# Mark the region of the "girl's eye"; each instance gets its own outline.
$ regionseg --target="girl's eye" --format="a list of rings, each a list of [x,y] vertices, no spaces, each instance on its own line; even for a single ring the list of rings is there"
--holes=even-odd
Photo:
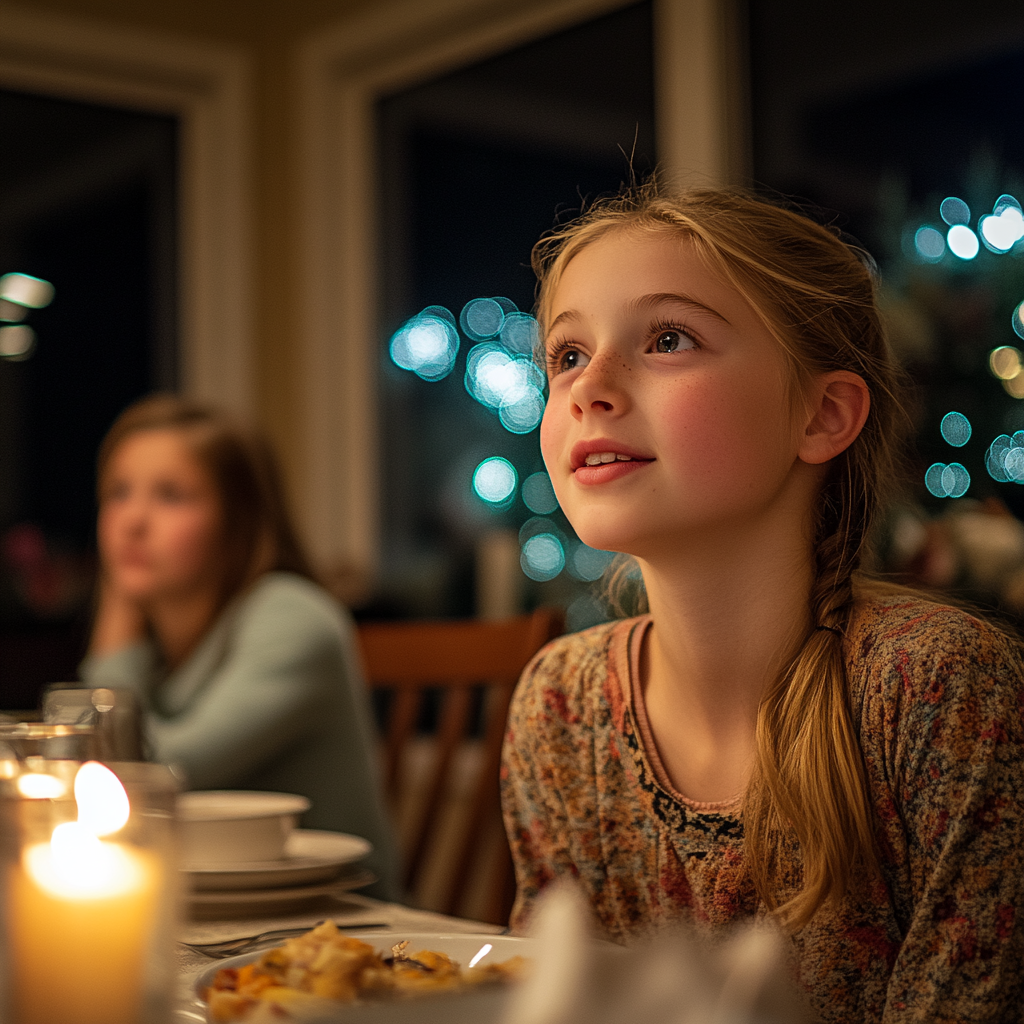
[[[180,486],[170,483],[165,483],[156,487],[156,495],[159,500],[166,503],[177,504],[187,499],[188,495]]]
[[[670,329],[659,332],[655,344],[656,351],[660,353],[670,353],[696,347],[693,339],[682,331],[677,329]]]
[[[585,366],[589,361],[588,357],[577,349],[571,347],[557,348],[550,354],[549,359],[550,371],[553,375],[573,370]]]

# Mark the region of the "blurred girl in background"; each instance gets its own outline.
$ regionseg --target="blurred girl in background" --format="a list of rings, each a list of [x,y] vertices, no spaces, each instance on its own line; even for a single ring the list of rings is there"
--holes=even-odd
[[[381,879],[376,892],[393,896],[395,852],[377,776],[373,731],[351,621],[346,612],[314,581],[286,509],[277,468],[266,443],[212,410],[175,396],[155,396],[131,405],[115,422],[100,448],[98,467],[100,595],[89,651],[80,671],[86,685],[131,688],[146,710],[146,730],[152,759],[181,767],[192,789],[248,789],[302,794],[312,801],[304,826],[360,834],[375,844],[372,866]]]

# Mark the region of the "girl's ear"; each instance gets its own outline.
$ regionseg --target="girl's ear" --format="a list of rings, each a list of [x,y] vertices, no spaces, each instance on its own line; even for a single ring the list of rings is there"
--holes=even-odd
[[[797,456],[805,463],[815,465],[824,463],[844,451],[858,436],[866,421],[870,406],[870,393],[865,381],[857,374],[847,371],[832,371],[816,377],[810,390],[808,407],[809,417]]]

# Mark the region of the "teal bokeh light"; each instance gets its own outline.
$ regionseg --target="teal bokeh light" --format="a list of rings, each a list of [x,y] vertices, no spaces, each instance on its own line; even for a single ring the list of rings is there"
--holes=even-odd
[[[436,381],[448,375],[454,367],[459,346],[459,339],[452,314],[441,307],[430,307],[405,322],[392,336],[389,349],[392,360],[401,368],[412,371],[425,380]]]
[[[547,472],[540,471],[532,474],[523,481],[521,493],[525,505],[534,513],[542,516],[550,514],[557,510],[559,505]]]
[[[504,323],[506,311],[501,302],[494,298],[478,298],[472,300],[465,305],[460,315],[459,321],[463,331],[471,340],[482,341],[492,338],[499,334]]]
[[[474,492],[483,500],[492,505],[500,506],[508,502],[517,490],[518,476],[514,467],[508,460],[500,457],[491,457],[482,461],[474,472],[472,482]]]
[[[951,411],[942,418],[940,426],[940,431],[944,440],[952,446],[959,447],[966,445],[972,434],[972,427],[966,416],[959,412]]]
[[[522,545],[520,562],[523,572],[530,578],[540,582],[544,582],[556,578],[565,566],[565,553],[561,540],[552,533],[540,533],[528,538]]]
[[[965,495],[970,486],[971,478],[965,467],[958,463],[945,464],[935,463],[925,472],[925,484],[930,493],[939,498],[959,498]]]
[[[499,421],[509,432],[517,434],[526,434],[536,429],[540,424],[544,413],[545,403],[542,391],[530,383],[524,390],[517,393],[512,401],[503,401],[499,408]]]
[[[535,350],[539,337],[537,323],[534,317],[526,313],[514,312],[506,316],[500,332],[500,338],[502,343],[510,352],[531,355]]]
[[[916,232],[914,238],[914,248],[919,257],[927,262],[933,263],[941,260],[946,248],[945,238],[941,232],[930,226],[922,226]]]
[[[1011,319],[1011,324],[1013,329],[1018,336],[1024,339],[1024,301],[1018,304],[1013,313]]]
[[[993,440],[986,452],[985,463],[989,475],[999,483],[1024,483],[1024,431],[1017,431],[1011,436],[1003,434]]]
[[[614,557],[614,553],[592,548],[581,543],[575,546],[568,560],[569,574],[580,580],[590,582],[595,581],[601,577],[610,565]]]
[[[955,197],[947,197],[940,205],[940,215],[948,226],[969,224],[971,217],[971,212],[967,203],[962,199]]]
[[[947,233],[946,242],[951,252],[960,259],[967,261],[974,259],[978,254],[980,247],[978,237],[971,228],[964,224],[954,224]]]

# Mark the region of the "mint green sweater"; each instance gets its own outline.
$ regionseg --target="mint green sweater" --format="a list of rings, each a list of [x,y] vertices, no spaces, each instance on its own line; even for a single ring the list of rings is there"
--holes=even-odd
[[[351,619],[332,597],[308,579],[286,572],[269,572],[227,606],[186,663],[168,673],[153,642],[144,640],[108,655],[87,657],[80,667],[86,685],[131,688],[146,709],[146,731],[151,759],[181,767],[189,789],[246,789],[295,793],[308,797],[313,804],[301,823],[306,827],[348,832],[366,837],[375,845],[371,866],[381,879],[371,894],[395,898],[397,854],[378,779],[373,727]]]

